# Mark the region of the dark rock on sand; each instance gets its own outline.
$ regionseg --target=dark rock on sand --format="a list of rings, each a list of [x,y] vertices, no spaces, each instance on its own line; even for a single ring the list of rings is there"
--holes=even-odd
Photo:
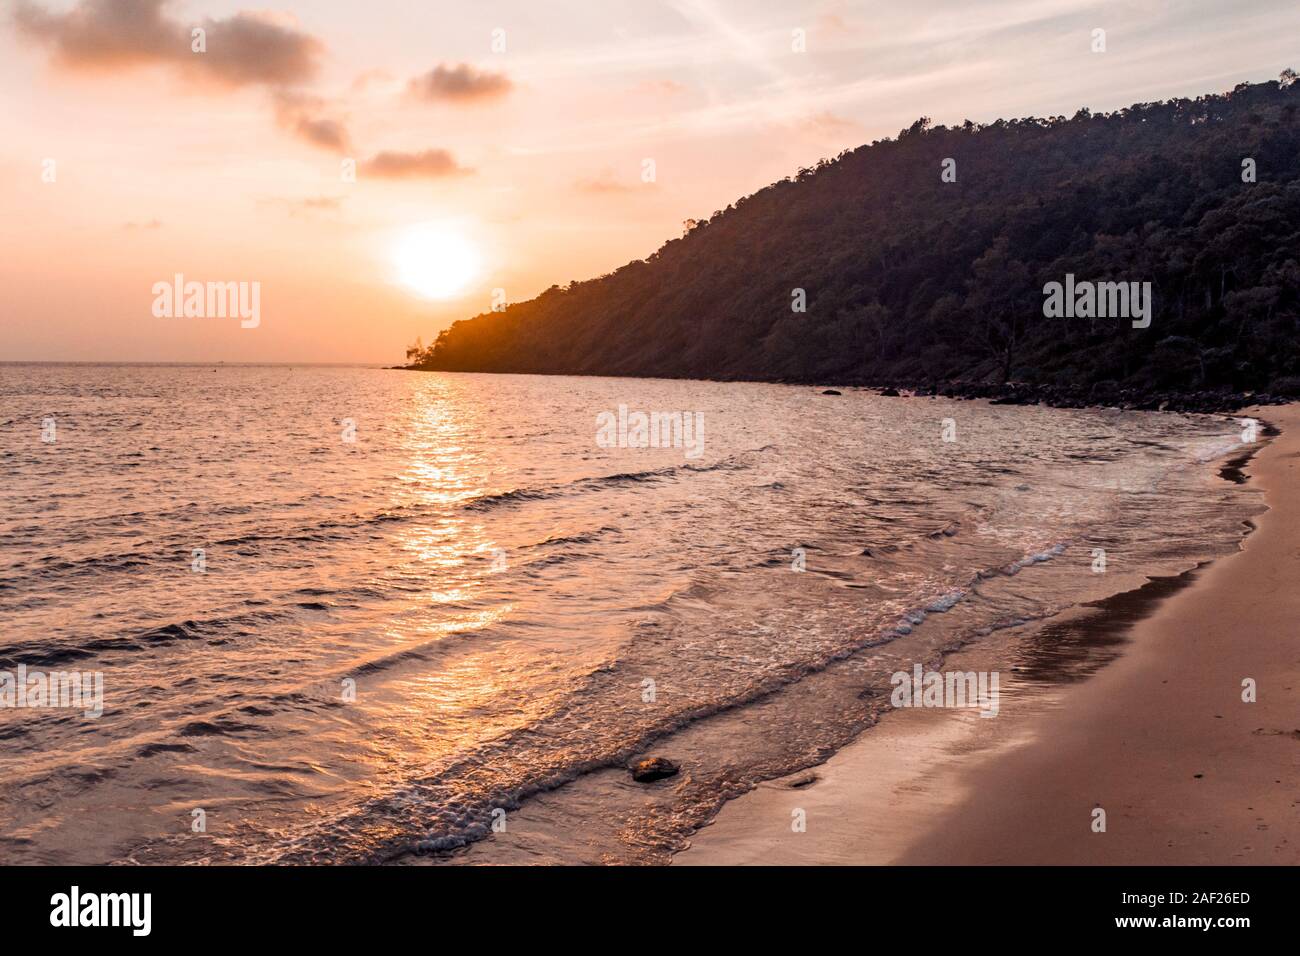
[[[680,769],[679,765],[663,757],[653,757],[643,759],[637,762],[630,768],[634,782],[651,782],[676,775]]]
[[[821,394],[826,395],[833,395],[837,396],[842,394],[841,392],[833,389],[827,389],[823,390]]]
[[[809,771],[790,778],[786,781],[786,786],[790,789],[801,789],[817,782],[820,778],[813,772]]]

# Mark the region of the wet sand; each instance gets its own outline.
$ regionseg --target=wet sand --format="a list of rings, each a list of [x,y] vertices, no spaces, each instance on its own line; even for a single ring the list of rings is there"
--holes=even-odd
[[[974,710],[898,709],[816,769],[768,783],[732,802],[673,861],[684,864],[1300,864],[1300,533],[1300,405],[1247,411],[1283,429],[1253,457],[1240,456],[1225,464],[1222,479],[1257,482],[1269,506],[1239,552],[1193,572],[1153,582],[1016,637],[1013,669],[1003,672],[1000,715],[984,720]],[[996,670],[1008,647],[972,647],[947,659],[944,670]],[[1257,701],[1242,701],[1244,679],[1257,683]],[[1094,832],[1095,808],[1105,810],[1105,832]]]

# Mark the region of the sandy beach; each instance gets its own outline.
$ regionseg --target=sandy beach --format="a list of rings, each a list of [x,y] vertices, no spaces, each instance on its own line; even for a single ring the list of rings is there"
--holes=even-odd
[[[1300,862],[1300,649],[1293,630],[1300,615],[1300,493],[1300,405],[1246,410],[1282,430],[1244,466],[1248,480],[1264,491],[1268,508],[1238,552],[1176,579],[1153,582],[1157,601],[1133,595],[1104,643],[1123,650],[1084,680],[1037,684],[1005,673],[1000,717],[981,720],[973,710],[898,709],[818,768],[765,784],[732,802],[673,859],[677,864],[1295,864]],[[944,669],[977,670],[998,666],[993,648],[972,647],[947,659]],[[1243,681],[1255,681],[1256,701],[1243,701]],[[1095,832],[1096,808],[1105,810],[1105,831]],[[807,821],[803,833],[791,827],[796,816]]]

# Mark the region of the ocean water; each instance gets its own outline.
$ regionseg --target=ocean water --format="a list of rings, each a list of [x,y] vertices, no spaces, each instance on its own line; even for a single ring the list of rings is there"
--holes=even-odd
[[[6,863],[213,862],[661,862],[731,795],[821,760],[881,716],[893,671],[940,664],[945,650],[1022,627],[1234,550],[1262,503],[1250,484],[1223,480],[1214,461],[1241,447],[1240,425],[1231,417],[1031,408],[771,385],[625,379],[415,373],[363,368],[0,364],[0,672],[102,674],[103,715],[66,707],[0,707],[0,860]],[[626,409],[686,413],[704,422],[700,449],[607,447],[597,438],[597,417]],[[630,781],[625,763],[648,753],[681,761],[681,776],[650,787]]]

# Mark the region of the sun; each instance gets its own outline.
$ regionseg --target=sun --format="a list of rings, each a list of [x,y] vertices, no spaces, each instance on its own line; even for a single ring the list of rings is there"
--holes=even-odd
[[[410,227],[399,236],[392,249],[393,262],[399,282],[423,296],[432,299],[451,298],[463,290],[481,271],[481,257],[477,248],[454,227],[444,223],[428,222]]]

